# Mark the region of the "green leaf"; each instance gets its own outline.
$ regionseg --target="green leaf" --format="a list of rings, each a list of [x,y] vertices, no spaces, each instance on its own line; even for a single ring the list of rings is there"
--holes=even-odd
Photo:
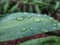
[[[39,6],[40,5],[35,5],[35,11],[40,14],[41,12]]]
[[[59,8],[60,4],[60,2],[58,1],[56,1],[56,4],[54,8],[56,10]]]
[[[19,38],[23,38],[35,35],[36,34],[43,34],[43,33],[55,31],[60,29],[60,23],[58,21],[54,20],[55,19],[46,15],[41,14],[29,13],[21,13],[20,12],[16,13],[6,14],[8,15],[2,18],[0,18],[1,19],[0,22],[0,42],[3,41],[14,40]]]
[[[31,4],[28,6],[30,6],[29,9],[30,12],[33,12],[33,9]]]
[[[4,13],[6,13],[8,11],[9,5],[10,2],[7,1],[4,6]]]
[[[30,40],[16,45],[60,45],[60,37],[52,36],[48,36],[50,37],[45,37],[36,39]]]
[[[13,12],[16,11],[17,8],[19,4],[19,1],[17,4],[12,7],[9,11],[9,12]]]
[[[23,11],[26,12],[26,5],[23,5]]]

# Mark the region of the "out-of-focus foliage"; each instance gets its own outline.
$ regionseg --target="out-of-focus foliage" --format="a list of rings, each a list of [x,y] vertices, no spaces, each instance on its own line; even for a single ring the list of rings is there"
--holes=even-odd
[[[19,9],[18,8],[19,3],[18,2],[14,3],[12,3],[9,1],[5,2],[0,3],[0,13],[3,13],[14,12]]]
[[[23,12],[26,12],[27,11],[27,12],[32,12],[33,14],[35,11],[36,13],[44,13],[45,14],[51,15],[52,13],[54,13],[54,12],[60,12],[60,1],[59,0],[48,0],[46,1],[46,0],[31,0],[31,1],[30,0],[12,0],[13,2],[19,2],[21,5],[19,5],[20,7],[19,8],[20,8],[20,12],[22,10]],[[6,1],[7,2],[7,0],[2,0],[1,2],[5,2]],[[11,1],[11,0],[8,0],[8,1]],[[7,3],[6,5],[8,5]],[[7,6],[4,6],[7,7]],[[5,5],[5,4],[4,4]],[[22,7],[22,8],[21,7]],[[27,8],[28,7],[28,8]]]

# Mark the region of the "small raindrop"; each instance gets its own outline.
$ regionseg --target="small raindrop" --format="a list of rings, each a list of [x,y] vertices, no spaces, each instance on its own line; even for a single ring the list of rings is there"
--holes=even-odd
[[[58,24],[53,24],[55,26]]]
[[[46,14],[43,16],[48,16]]]
[[[19,21],[21,21],[25,18],[21,17],[18,17],[17,20]]]
[[[21,37],[20,35],[20,38],[24,38],[23,34]]]
[[[60,25],[60,23],[57,24]]]
[[[35,22],[39,22],[42,21],[38,18],[35,18],[34,20]]]
[[[41,32],[48,32],[48,30],[46,29],[42,29]]]
[[[26,15],[29,13],[24,13]]]
[[[58,28],[54,27],[52,28],[55,30]]]
[[[51,17],[48,19],[53,19],[53,20],[55,19]]]
[[[32,16],[28,15],[27,18],[30,18]]]
[[[40,16],[42,15],[37,15]]]
[[[30,27],[29,29],[32,30],[34,28]]]
[[[24,32],[28,30],[26,28],[22,28],[21,31],[22,32]]]

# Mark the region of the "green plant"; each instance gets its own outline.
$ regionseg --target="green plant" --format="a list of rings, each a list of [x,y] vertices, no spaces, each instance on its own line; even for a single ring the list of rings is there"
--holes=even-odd
[[[54,36],[48,36],[50,37],[46,37],[35,39],[31,40],[18,44],[19,45],[60,45],[60,44],[59,40],[60,42],[60,37]]]
[[[16,0],[14,0],[11,4],[11,1],[10,0],[6,1],[8,0],[2,0],[0,3],[0,15],[1,13],[0,18],[0,42],[9,41],[10,40],[14,40],[20,38],[24,38],[35,35],[36,34],[41,34],[51,32],[52,32],[52,34],[57,32],[53,32],[60,29],[60,23],[54,19],[55,18],[50,17],[52,13],[53,13],[57,12],[55,13],[60,12],[59,10],[60,8],[60,1],[58,0],[46,0],[48,1],[44,0],[33,0],[31,1],[25,0],[21,2],[17,1],[16,3]],[[59,37],[53,36],[55,37],[50,36],[52,37],[41,38],[29,41],[28,42],[19,44],[20,45],[31,45],[32,42],[32,45],[47,45],[51,44],[47,41],[52,41],[55,43],[50,42],[53,44],[51,45],[57,45],[58,44],[59,45],[59,41],[55,42],[55,38],[59,40],[60,40]],[[26,9],[26,6],[30,7],[28,8]],[[17,6],[19,6],[20,4],[21,8]],[[50,15],[48,16],[44,14],[46,14]],[[40,14],[35,14],[35,13],[39,13]],[[27,10],[28,9],[28,12]],[[29,12],[31,13],[28,13]],[[50,40],[51,39],[53,40]]]
[[[55,19],[46,15],[39,14],[29,13],[22,13],[18,12],[20,13],[15,13],[7,14],[7,16],[6,16],[2,18],[1,17],[0,26],[0,32],[1,36],[0,37],[0,41],[5,41],[12,40],[20,38],[22,38],[30,36],[37,34],[43,34],[41,33],[51,32],[57,30],[59,30],[60,28],[60,23],[58,21],[54,20]]]
[[[13,13],[15,11],[31,12],[33,13],[36,12],[36,13],[44,13],[49,15],[51,15],[52,13],[60,12],[59,9],[60,9],[60,1],[59,0],[55,0],[55,1],[54,0],[47,0],[47,1],[46,0],[34,0],[29,2],[28,0],[25,0],[21,2],[17,1],[16,0],[12,2],[12,3],[14,2],[16,3],[16,2],[19,2],[19,4],[22,4],[20,5],[21,6],[21,8],[16,6],[18,6],[18,4],[17,5],[12,6],[13,7],[13,9],[10,8],[10,9],[7,8],[9,7],[9,3],[6,2],[11,2],[11,1],[8,1],[6,0],[6,1],[3,1],[3,0],[1,2],[5,6],[0,6],[5,8],[3,8],[3,13],[4,11],[11,12],[11,11],[6,11],[11,9]],[[26,9],[27,5],[29,8]],[[5,2],[6,4],[3,3]],[[14,7],[16,7],[15,9]],[[21,10],[21,9],[23,9]],[[22,5],[22,6],[21,5]],[[29,5],[29,6],[28,6]],[[34,8],[34,9],[33,9]],[[28,11],[27,11],[28,10]]]
[[[19,11],[18,4],[19,6],[19,2],[12,2],[11,4],[11,1],[3,1],[1,2],[0,3],[0,14],[4,14],[11,13],[18,11]]]

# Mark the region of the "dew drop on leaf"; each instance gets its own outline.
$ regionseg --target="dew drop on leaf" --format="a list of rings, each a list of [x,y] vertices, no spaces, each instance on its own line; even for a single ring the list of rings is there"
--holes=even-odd
[[[23,36],[23,35],[19,37],[21,38],[25,37]]]
[[[55,30],[58,28],[55,27],[51,27]]]
[[[29,13],[24,13],[26,15]]]
[[[32,30],[34,28],[30,27],[29,29]]]
[[[57,24],[52,24],[55,26],[57,26]]]
[[[32,16],[28,15],[27,18],[30,18]]]
[[[60,25],[60,23],[57,24]]]
[[[34,20],[35,22],[39,22],[42,21],[38,18],[35,18]]]
[[[48,30],[46,29],[42,29],[41,32],[48,32]]]
[[[55,19],[51,17],[49,19],[53,20]]]
[[[22,28],[21,31],[22,32],[24,32],[28,30],[26,28]]]
[[[20,21],[24,20],[24,18],[22,17],[18,17],[17,20]]]

